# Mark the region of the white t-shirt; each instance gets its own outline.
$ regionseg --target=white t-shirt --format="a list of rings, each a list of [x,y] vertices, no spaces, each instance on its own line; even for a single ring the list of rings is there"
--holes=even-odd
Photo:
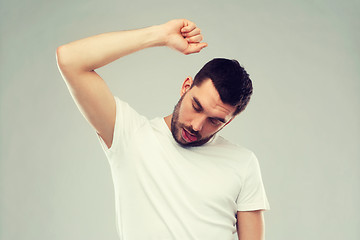
[[[255,156],[251,151],[231,143],[219,136],[215,136],[212,140],[200,147],[184,148],[177,144],[163,118],[157,118],[149,120],[139,114],[126,103],[115,97],[116,105],[116,119],[112,146],[108,149],[102,138],[98,137],[109,162],[114,182],[117,228],[121,240],[232,240],[236,231],[236,211],[244,211],[264,209],[269,209],[269,205],[263,185],[259,165]]]

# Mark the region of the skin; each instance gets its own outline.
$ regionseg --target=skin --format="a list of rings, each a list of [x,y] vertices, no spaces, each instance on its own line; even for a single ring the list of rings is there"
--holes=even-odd
[[[191,88],[193,81],[191,77],[188,77],[184,82],[181,89],[181,97],[174,110],[174,113],[164,118],[176,141],[181,145],[185,147],[196,146],[200,146],[208,141],[219,131],[234,118],[233,114],[236,108],[228,104],[224,104],[221,100],[219,95],[212,82],[210,79],[205,80],[200,86],[195,86]],[[184,130],[188,136],[189,134],[196,138],[196,140],[191,142],[184,135]]]
[[[264,240],[265,228],[264,223],[263,212],[262,210],[258,210],[256,211],[238,211],[237,214],[237,225],[238,239],[241,240]]]
[[[57,48],[56,56],[59,69],[73,99],[82,114],[110,149],[112,144],[116,110],[115,100],[105,81],[95,72],[96,69],[108,64],[124,56],[146,48],[158,46],[165,46],[180,52],[186,55],[200,52],[203,48],[207,47],[207,43],[202,42],[203,38],[201,31],[194,23],[186,19],[175,19],[163,24],[135,30],[105,33],[68,43]],[[164,118],[170,130],[173,116],[173,130],[175,139],[183,146],[198,145],[204,144],[216,133],[232,120],[232,114],[233,108],[221,102],[215,88],[211,85],[211,81],[204,82],[201,86],[191,88],[192,78],[187,78],[184,82],[181,89],[181,98],[174,113]],[[244,240],[263,240],[263,219],[261,211],[250,211],[248,212],[237,212],[239,239]],[[189,144],[181,133],[184,128],[192,135],[197,137],[196,143]],[[193,102],[194,96],[198,99],[203,108],[200,112],[194,109]],[[215,117],[224,119],[221,123],[213,124],[209,121]]]

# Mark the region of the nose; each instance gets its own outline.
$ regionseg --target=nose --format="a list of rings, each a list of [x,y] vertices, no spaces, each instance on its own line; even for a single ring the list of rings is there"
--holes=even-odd
[[[206,119],[206,117],[202,117],[198,116],[199,117],[194,118],[191,125],[192,125],[193,130],[198,132],[201,131]]]

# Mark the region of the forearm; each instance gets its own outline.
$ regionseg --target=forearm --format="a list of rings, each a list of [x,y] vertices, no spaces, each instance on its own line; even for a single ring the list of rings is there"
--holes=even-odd
[[[157,46],[161,46],[165,44],[165,38],[162,33],[160,24],[156,26],[135,30],[104,33],[79,40],[60,46],[57,50],[57,55],[59,66],[63,68],[70,68],[74,70],[89,71],[96,69],[116,60],[124,56],[145,48]]]

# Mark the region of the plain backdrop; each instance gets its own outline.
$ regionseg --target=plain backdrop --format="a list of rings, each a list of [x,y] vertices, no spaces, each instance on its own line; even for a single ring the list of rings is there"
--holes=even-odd
[[[0,80],[1,161],[0,166],[0,240],[80,240],[117,240],[113,186],[108,164],[94,131],[78,111],[57,68],[55,53],[57,47],[68,42],[104,32],[134,29],[163,23],[174,18],[188,18],[199,26],[209,46],[199,54],[186,56],[166,48],[148,49],[123,58],[97,71],[109,85],[112,92],[148,118],[169,115],[178,99],[182,81],[188,76],[194,76],[204,63],[215,57],[235,58],[247,69],[253,81],[254,93],[246,110],[221,132],[223,136],[254,151],[259,160],[266,190],[271,207],[265,214],[267,240],[360,240],[360,179],[359,175],[360,165],[360,78],[360,2],[355,0],[235,1],[179,1],[61,0],[1,0],[0,5]]]

